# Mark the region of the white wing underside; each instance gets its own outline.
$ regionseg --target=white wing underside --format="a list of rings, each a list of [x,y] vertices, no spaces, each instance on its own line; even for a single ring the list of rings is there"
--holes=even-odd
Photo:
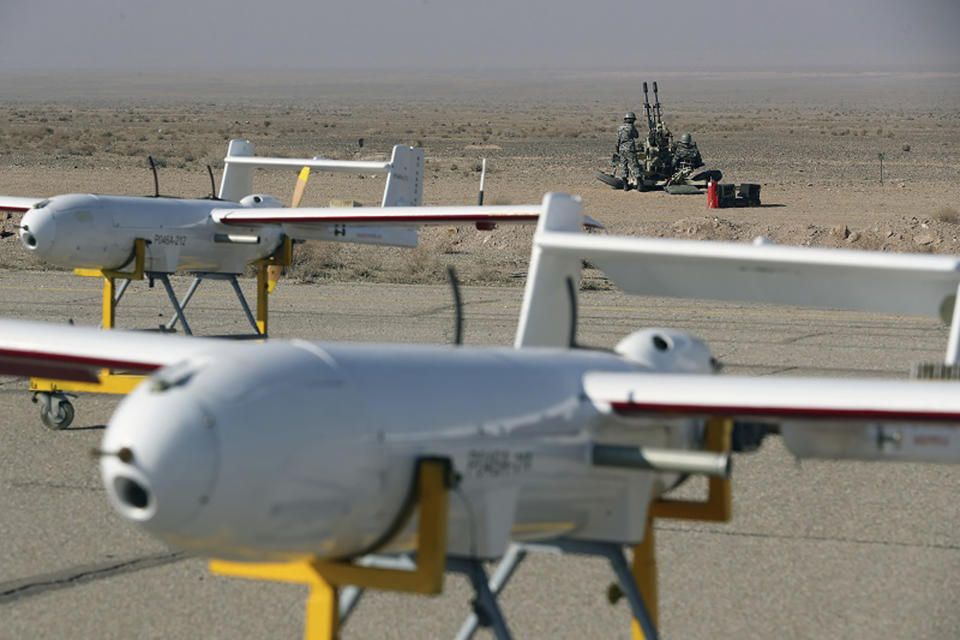
[[[417,228],[432,225],[460,225],[473,224],[485,230],[501,224],[535,224],[543,209],[542,205],[506,206],[357,207],[353,208],[288,208],[218,209],[213,214],[214,221],[227,225],[245,226],[278,225],[291,238],[335,241],[362,242],[400,246],[417,246]],[[593,218],[585,217],[585,225],[593,227],[603,226]]]
[[[691,416],[732,416],[780,419],[790,418],[873,421],[918,421],[960,423],[960,383],[940,381],[808,378],[636,373],[596,373],[586,374],[584,381],[585,391],[594,402],[610,411],[625,415],[653,414],[657,415],[680,414]]]
[[[557,255],[578,255],[606,273],[622,289],[631,294],[776,303],[921,315],[937,315],[945,298],[956,293],[960,275],[960,260],[956,257],[762,245],[740,243],[616,237],[553,232],[538,240],[538,245]]]
[[[960,463],[960,386],[955,382],[929,381],[855,380],[851,379],[727,376],[593,372],[584,376],[585,393],[601,412],[622,417],[730,417],[777,425],[787,447],[799,457],[844,458]]]

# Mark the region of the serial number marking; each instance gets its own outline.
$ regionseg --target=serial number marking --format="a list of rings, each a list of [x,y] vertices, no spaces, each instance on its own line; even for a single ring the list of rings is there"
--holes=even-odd
[[[161,234],[154,234],[152,243],[160,245],[186,246],[187,236],[183,235]]]
[[[913,440],[915,446],[932,446],[945,447],[949,446],[950,442],[949,438],[947,436],[938,434],[916,434]]]
[[[475,449],[469,451],[467,463],[467,474],[477,479],[519,475],[528,472],[532,469],[533,451],[512,451],[505,449]]]

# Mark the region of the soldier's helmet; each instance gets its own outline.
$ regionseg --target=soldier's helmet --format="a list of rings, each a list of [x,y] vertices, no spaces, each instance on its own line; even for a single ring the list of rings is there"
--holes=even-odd
[[[691,142],[691,135],[688,133],[683,133],[680,140],[682,144],[690,144]]]
[[[630,111],[624,115],[624,121],[627,122],[632,122],[636,121],[636,116],[634,112]]]

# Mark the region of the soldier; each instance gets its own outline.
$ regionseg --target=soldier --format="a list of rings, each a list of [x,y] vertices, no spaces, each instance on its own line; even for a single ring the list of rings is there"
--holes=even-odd
[[[674,151],[673,165],[674,171],[683,168],[695,169],[704,165],[700,152],[694,142],[692,142],[690,133],[684,133],[681,137]]]
[[[618,129],[616,145],[616,153],[618,154],[624,183],[624,191],[631,187],[638,188],[641,172],[637,157],[637,151],[635,140],[640,136],[634,124],[636,117],[635,113],[631,111],[624,114],[624,123]]]

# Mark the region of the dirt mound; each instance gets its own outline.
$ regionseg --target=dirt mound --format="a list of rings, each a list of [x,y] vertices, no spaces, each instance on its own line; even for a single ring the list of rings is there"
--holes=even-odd
[[[814,247],[851,248],[897,252],[960,254],[960,216],[947,211],[932,218],[922,218],[915,216],[888,216],[865,228],[841,223],[829,227],[820,225],[753,223],[736,222],[717,216],[697,216],[678,219],[663,236],[699,240],[750,241],[758,237],[768,238],[777,244]]]
[[[716,216],[698,216],[678,219],[671,227],[673,237],[703,240],[713,240],[736,241],[744,238],[745,225],[736,223]]]

